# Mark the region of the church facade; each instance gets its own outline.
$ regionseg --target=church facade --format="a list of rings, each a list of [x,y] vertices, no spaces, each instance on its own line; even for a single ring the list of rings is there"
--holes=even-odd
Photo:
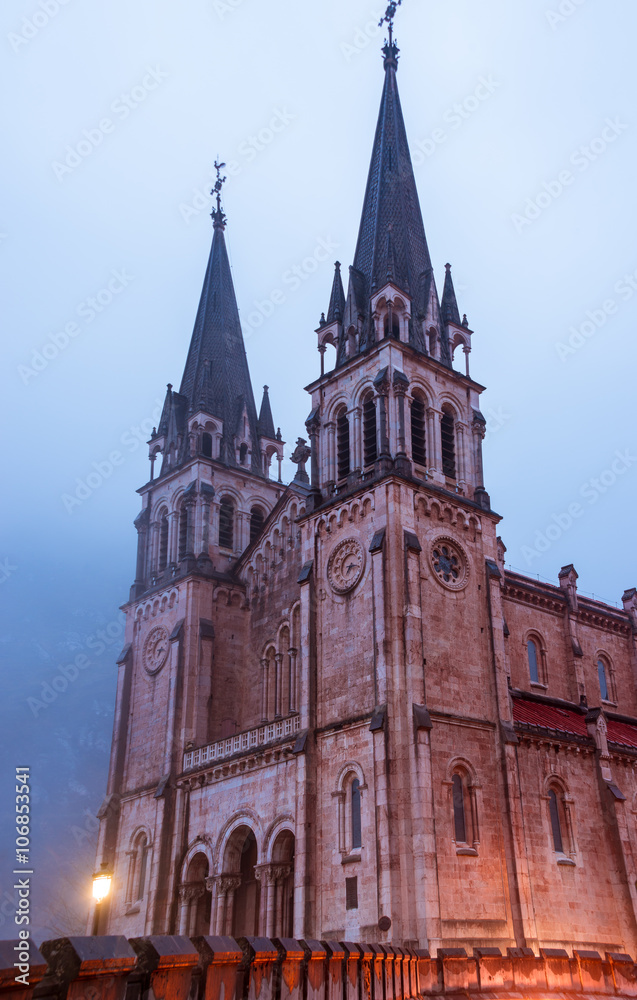
[[[426,947],[563,947],[634,953],[637,949],[637,590],[626,590],[621,610],[578,595],[576,570],[567,565],[553,587],[505,570],[499,523],[483,479],[481,385],[470,376],[471,330],[459,311],[449,265],[439,299],[424,229],[397,87],[398,51],[390,36],[384,51],[384,83],[355,257],[345,286],[337,263],[329,303],[316,332],[322,372],[311,385],[307,437],[295,443],[296,478],[287,486],[279,478],[284,442],[275,428],[267,388],[257,414],[228,260],[219,179],[210,258],[180,390],[169,385],[161,420],[150,441],[151,479],[141,489],[136,576],[126,606],[126,643],[118,663],[117,699],[107,794],[102,806],[97,863],[113,874],[111,894],[97,920],[100,934],[224,934],[408,943]]]

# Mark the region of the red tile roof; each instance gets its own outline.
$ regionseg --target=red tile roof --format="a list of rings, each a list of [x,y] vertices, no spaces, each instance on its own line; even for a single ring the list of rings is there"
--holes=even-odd
[[[513,701],[514,721],[536,727],[584,737],[588,736],[584,715],[572,710],[516,697]],[[637,749],[637,725],[620,721],[608,719],[608,738],[609,742]]]
[[[551,705],[516,698],[513,702],[514,721],[524,723],[536,727],[554,730],[587,738],[588,734],[583,715],[571,710],[565,709]]]
[[[610,742],[630,747],[637,748],[637,726],[627,723],[614,720],[608,720],[608,739]]]

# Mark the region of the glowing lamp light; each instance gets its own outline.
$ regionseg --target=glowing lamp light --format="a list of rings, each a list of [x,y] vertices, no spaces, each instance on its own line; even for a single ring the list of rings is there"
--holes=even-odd
[[[106,871],[103,870],[93,875],[93,897],[98,904],[102,902],[109,894],[111,886],[112,876]]]

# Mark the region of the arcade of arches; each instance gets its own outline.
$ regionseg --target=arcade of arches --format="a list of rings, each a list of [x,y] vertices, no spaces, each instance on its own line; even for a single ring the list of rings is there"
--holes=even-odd
[[[248,826],[243,825],[233,831],[224,851],[222,873],[210,877],[208,860],[203,853],[196,853],[187,867],[186,878],[179,888],[179,933],[191,936],[209,934],[239,936],[291,937],[293,932],[294,870],[294,835],[286,829],[277,836],[272,847],[270,863],[258,863],[258,850],[255,835]]]

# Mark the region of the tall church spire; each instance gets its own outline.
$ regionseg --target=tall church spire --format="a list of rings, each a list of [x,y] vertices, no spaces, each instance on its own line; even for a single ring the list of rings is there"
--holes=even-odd
[[[390,41],[383,47],[385,77],[353,267],[364,277],[367,295],[371,295],[386,283],[388,271],[393,273],[393,281],[413,297],[417,296],[422,274],[431,270],[431,265],[399,97],[396,77],[398,48],[392,38],[390,21]]]
[[[218,176],[213,192],[216,196],[216,207],[212,213],[214,232],[211,250],[179,395],[187,397],[189,414],[203,411],[223,420],[224,430],[220,458],[228,464],[235,465],[233,440],[239,433],[239,424],[247,417],[252,445],[252,470],[261,472],[256,408],[252,388],[225,238],[226,217],[221,208],[220,191],[225,178],[220,178],[220,171],[224,164],[215,164]]]

